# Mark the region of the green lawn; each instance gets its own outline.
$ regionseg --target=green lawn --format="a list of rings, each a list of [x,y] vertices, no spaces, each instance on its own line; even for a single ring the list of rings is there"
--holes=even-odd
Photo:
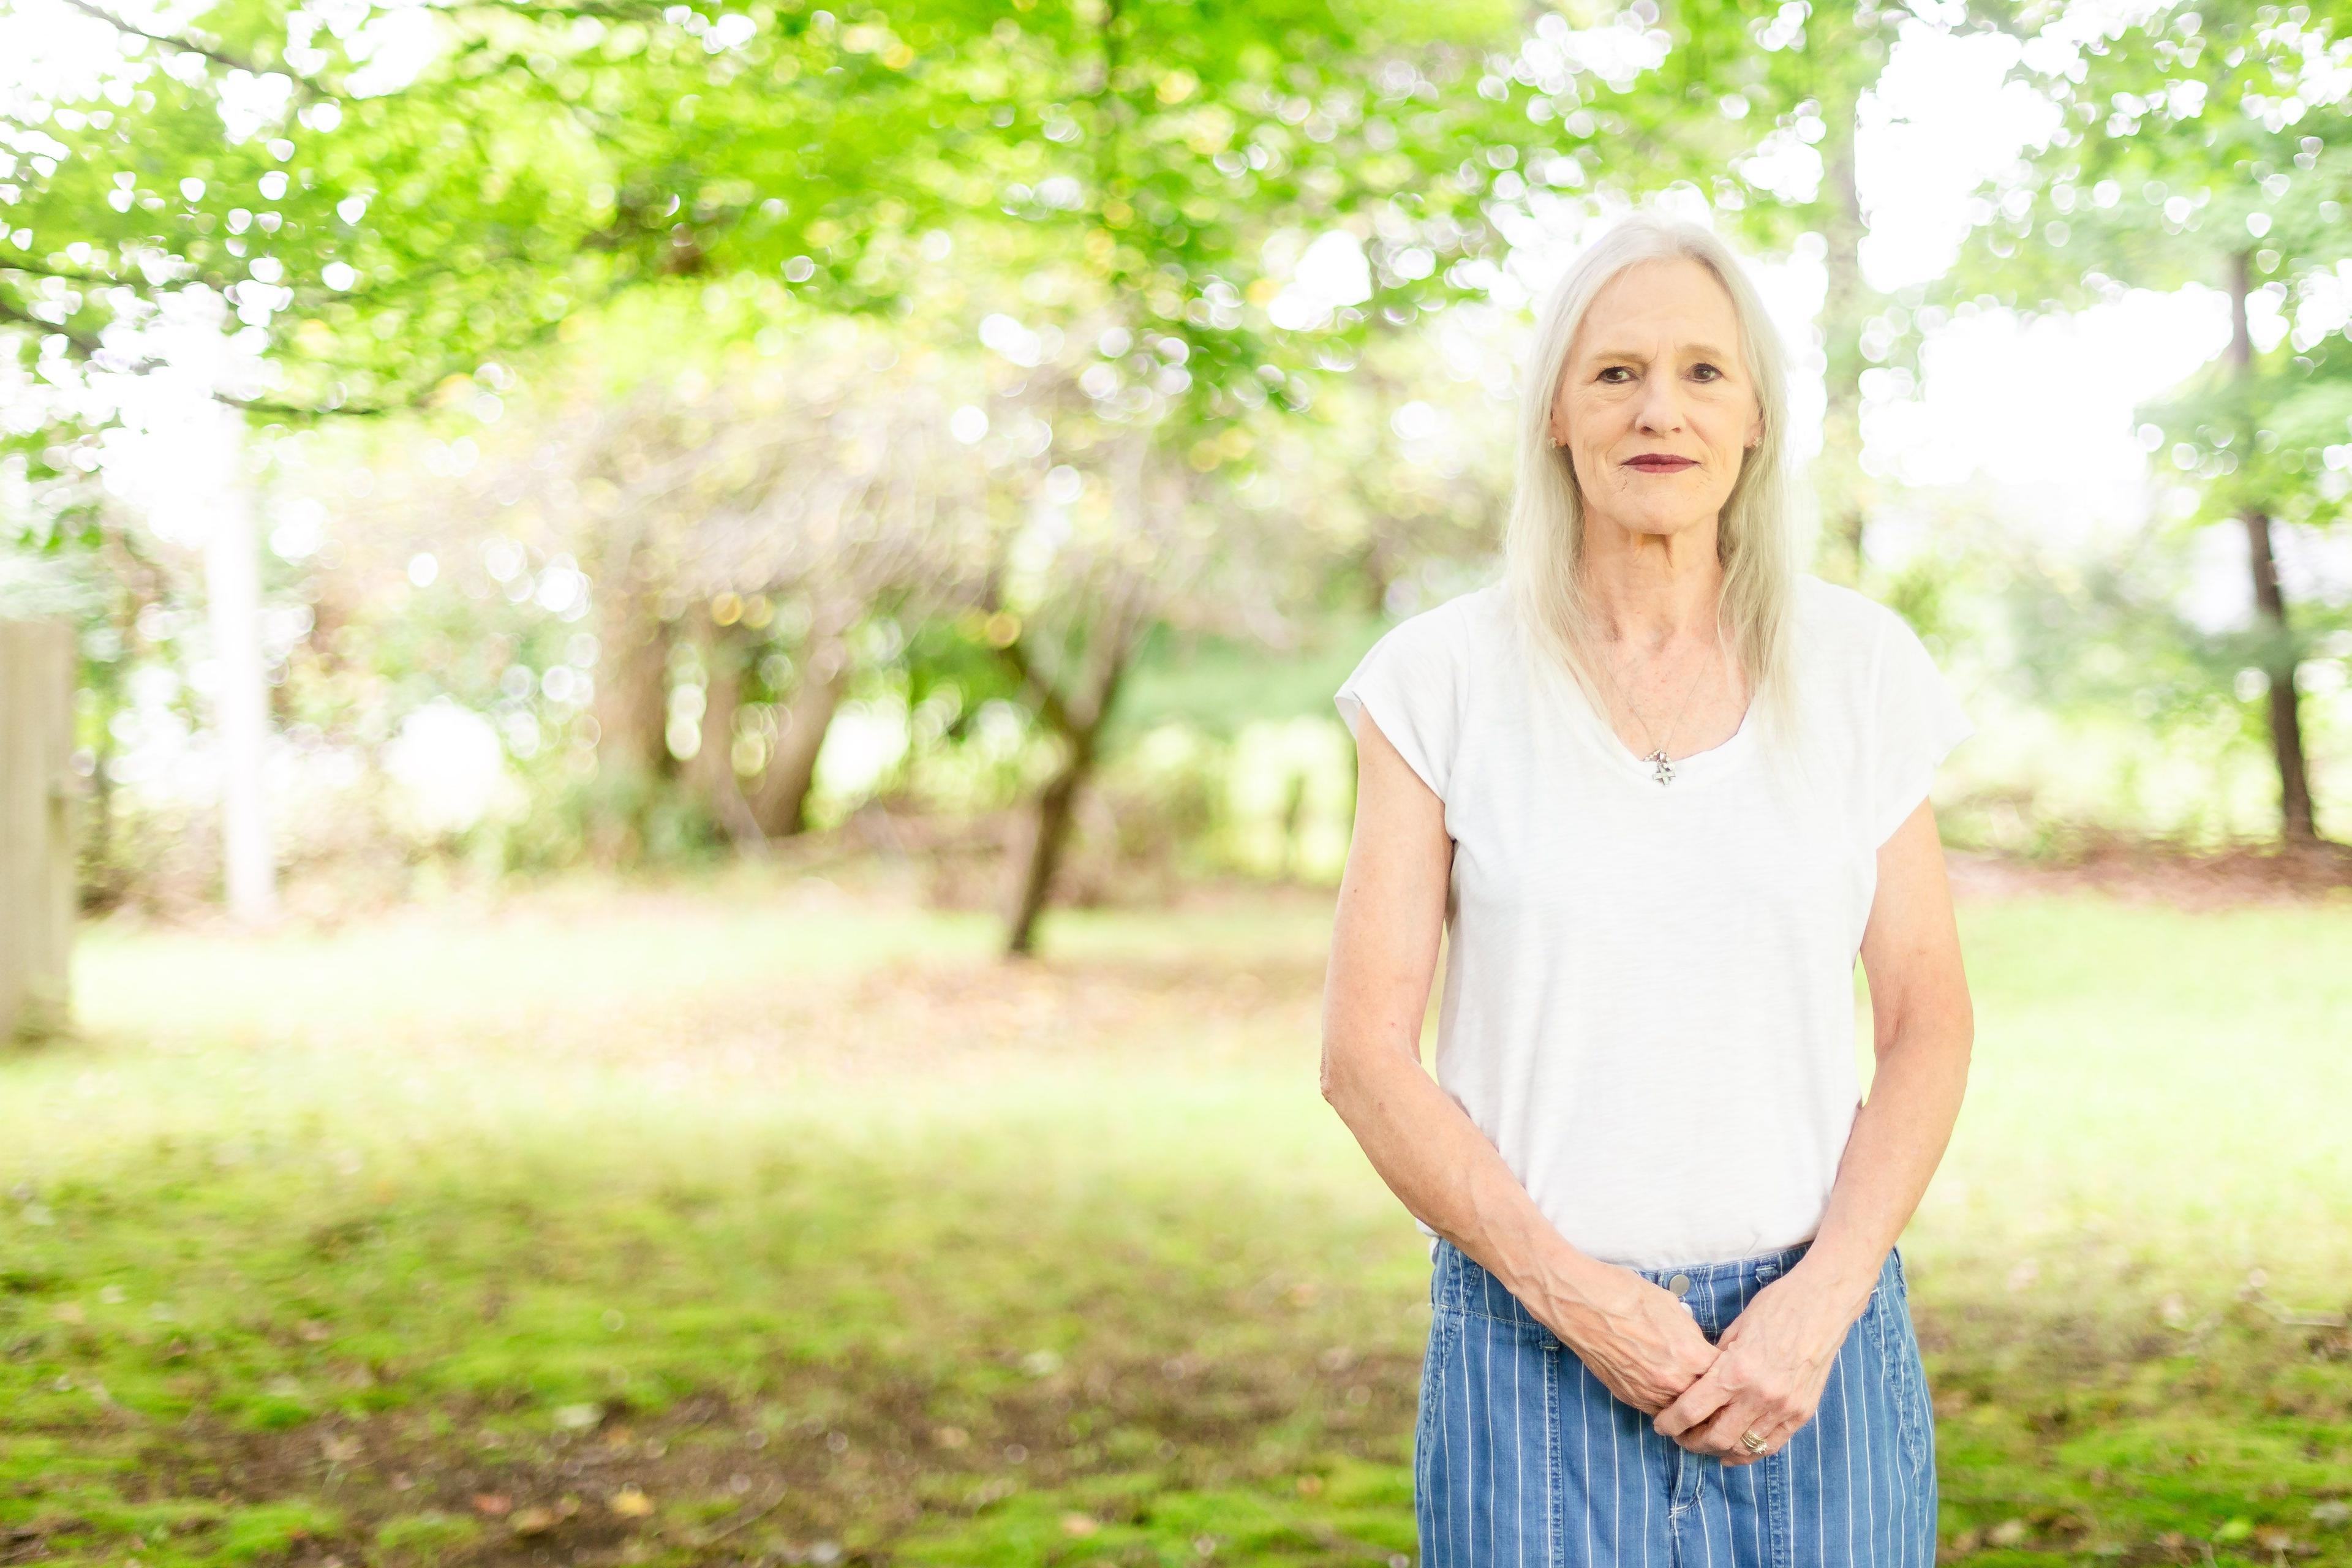
[[[985,919],[919,913],[878,894],[745,879],[666,890],[552,889],[494,908],[453,905],[338,931],[268,936],[91,930],[78,967],[82,1038],[0,1062],[0,1561],[114,1563],[1383,1563],[1411,1560],[1409,1434],[1426,1304],[1423,1246],[1313,1088],[1328,895],[1220,894],[1177,911],[1056,915],[1040,963],[1003,965]],[[2190,916],[2086,897],[1964,906],[1979,1029],[1971,1097],[1949,1158],[1904,1243],[1938,1409],[1948,1561],[2352,1563],[2352,906]]]

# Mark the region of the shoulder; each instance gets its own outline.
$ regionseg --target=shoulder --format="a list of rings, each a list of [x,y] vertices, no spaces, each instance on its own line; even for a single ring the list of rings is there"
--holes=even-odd
[[[1886,631],[1890,622],[1902,624],[1902,617],[1891,608],[1852,587],[1831,582],[1807,571],[1796,574],[1793,601],[1799,628],[1814,640],[1859,647],[1865,654]]]
[[[1403,618],[1383,633],[1335,694],[1335,701],[1352,731],[1358,728],[1358,716],[1369,710],[1385,737],[1435,794],[1445,799],[1475,683],[1469,673],[1481,660],[1480,647],[1495,610],[1496,595],[1491,588],[1463,593]]]
[[[1380,640],[1400,655],[1434,663],[1455,665],[1475,658],[1477,646],[1498,626],[1508,611],[1505,584],[1500,582],[1456,595],[1409,616],[1393,625]]]
[[[1841,672],[1860,679],[1872,674],[1888,649],[1919,638],[1902,614],[1861,592],[1807,572],[1797,574],[1792,600],[1792,619],[1799,644],[1816,676],[1824,671]]]

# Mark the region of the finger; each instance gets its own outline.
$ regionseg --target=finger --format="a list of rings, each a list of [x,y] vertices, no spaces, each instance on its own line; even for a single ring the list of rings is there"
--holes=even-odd
[[[1747,1463],[1777,1452],[1792,1428],[1751,1405],[1728,1406],[1706,1430],[1705,1439],[1726,1463]],[[1743,1439],[1752,1431],[1762,1443],[1761,1448],[1751,1448]]]
[[[1684,1433],[1701,1425],[1721,1409],[1727,1396],[1719,1384],[1710,1374],[1704,1374],[1659,1413],[1654,1423],[1654,1429],[1664,1436],[1679,1440]]]
[[[1753,1430],[1769,1439],[1763,1414],[1747,1396],[1727,1396],[1713,1414],[1685,1433],[1682,1440],[1695,1450],[1723,1458],[1748,1451],[1739,1440],[1744,1433]]]

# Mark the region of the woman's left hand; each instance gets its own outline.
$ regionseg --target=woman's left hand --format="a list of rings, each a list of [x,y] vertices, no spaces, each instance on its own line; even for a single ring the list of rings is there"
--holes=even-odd
[[[1775,1454],[1814,1415],[1846,1334],[1868,1305],[1850,1306],[1850,1292],[1831,1288],[1797,1268],[1760,1289],[1721,1335],[1712,1365],[1654,1418],[1654,1429],[1692,1451],[1713,1455],[1727,1465],[1745,1465]],[[1752,1452],[1740,1439],[1751,1430],[1765,1441],[1763,1449]]]

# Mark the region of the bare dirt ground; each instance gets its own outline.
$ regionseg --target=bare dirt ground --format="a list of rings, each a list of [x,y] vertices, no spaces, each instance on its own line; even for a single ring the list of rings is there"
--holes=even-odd
[[[2128,900],[2160,903],[2194,910],[2261,904],[2290,904],[2352,899],[2352,846],[2327,843],[2290,847],[2276,846],[2242,847],[2213,854],[2189,854],[2164,846],[2119,842],[2098,846],[2063,860],[2032,861],[1948,848],[1948,862],[1956,898],[1995,899],[2065,891],[2093,891]]]

